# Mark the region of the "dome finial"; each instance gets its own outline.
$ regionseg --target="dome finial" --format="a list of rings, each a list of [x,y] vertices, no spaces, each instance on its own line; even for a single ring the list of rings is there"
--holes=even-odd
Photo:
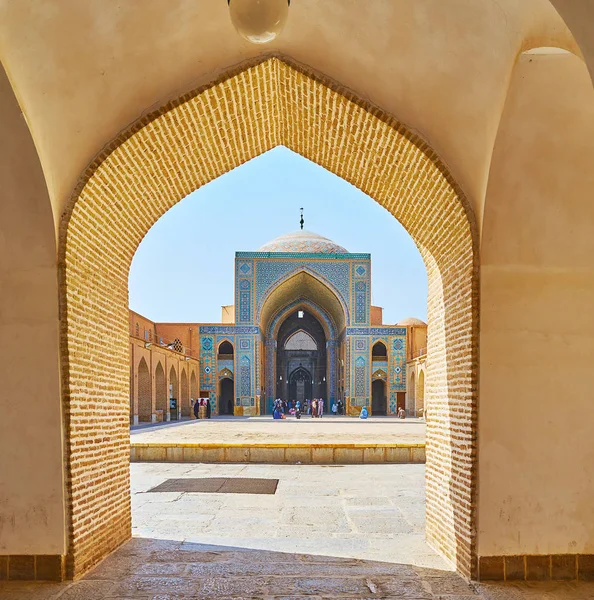
[[[304,226],[303,211],[303,207],[300,208],[301,213],[300,226],[301,230],[303,230]]]

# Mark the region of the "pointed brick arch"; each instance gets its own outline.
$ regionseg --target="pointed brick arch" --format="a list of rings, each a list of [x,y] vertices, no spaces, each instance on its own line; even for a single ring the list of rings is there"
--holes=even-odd
[[[151,375],[145,358],[144,357],[140,360],[137,371],[138,384],[138,413],[140,422],[151,422],[152,418],[152,396]]]
[[[156,410],[160,410],[163,411],[162,416],[164,421],[166,419],[167,409],[167,382],[164,369],[161,360],[159,360],[156,366],[155,373],[155,386],[156,406]]]
[[[180,385],[180,396],[179,400],[181,412],[182,417],[190,417],[189,390],[189,382],[185,367],[181,370]]]
[[[70,532],[69,575],[81,574],[130,536],[130,523],[127,425],[128,405],[127,277],[132,257],[145,233],[169,208],[197,188],[275,146],[284,145],[350,182],[375,199],[402,223],[419,248],[428,271],[428,364],[426,394],[431,413],[427,434],[427,537],[467,575],[473,570],[475,554],[475,445],[478,297],[475,227],[465,198],[433,150],[401,123],[341,91],[334,83],[273,58],[233,74],[206,89],[192,92],[140,121],[111,144],[88,169],[77,188],[61,227],[60,254],[62,321],[63,384],[65,408]],[[80,423],[88,398],[98,407],[93,416],[96,430],[110,431],[93,451],[99,460],[87,461],[88,444],[71,442],[94,437],[94,429]],[[96,345],[97,337],[112,343]]]
[[[169,381],[171,393],[171,397],[177,399],[179,403],[179,385],[177,372],[176,367],[172,365],[169,372]]]
[[[196,372],[192,369],[190,380],[190,397],[193,401],[194,400],[198,397],[198,392],[197,379]]]

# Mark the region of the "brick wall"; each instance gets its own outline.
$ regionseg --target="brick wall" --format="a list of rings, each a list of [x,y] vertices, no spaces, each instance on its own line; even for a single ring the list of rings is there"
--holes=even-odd
[[[142,358],[138,366],[137,373],[138,397],[138,411],[139,421],[144,422],[151,422],[153,410],[152,403],[152,392],[151,377],[148,366],[144,358]]]
[[[383,324],[383,308],[376,306],[370,306],[370,324],[373,326],[378,326]]]
[[[167,391],[167,384],[165,372],[165,369],[161,361],[157,361],[155,368],[155,391],[156,397],[155,410],[162,410],[164,419],[167,412],[168,405],[167,400],[168,396]]]
[[[131,335],[147,341],[153,342],[156,329],[155,323],[149,319],[131,310],[129,312],[130,333]]]
[[[180,395],[179,399],[181,412],[182,416],[186,417],[190,416],[189,389],[189,384],[187,372],[185,368],[183,368],[181,373],[180,390]]]
[[[127,277],[132,256],[149,227],[173,205],[195,189],[273,147],[282,144],[340,176],[374,198],[400,221],[420,248],[429,274],[429,359],[427,365],[426,403],[431,408],[427,434],[427,537],[467,575],[474,568],[475,444],[477,338],[477,277],[474,228],[467,204],[445,167],[427,144],[397,121],[343,93],[332,83],[274,58],[237,72],[207,89],[194,92],[144,118],[114,142],[86,171],[73,197],[70,209],[62,224],[60,254],[61,282],[63,386],[66,417],[70,530],[69,574],[82,573],[130,536],[128,404]]]

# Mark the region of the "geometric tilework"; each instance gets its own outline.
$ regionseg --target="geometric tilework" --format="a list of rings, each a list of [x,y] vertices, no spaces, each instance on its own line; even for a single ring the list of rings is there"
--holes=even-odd
[[[346,335],[355,335],[388,336],[406,336],[406,327],[349,327],[346,330]]]
[[[199,330],[200,334],[208,334],[231,335],[239,334],[256,335],[260,333],[259,327],[245,326],[236,326],[217,325],[213,326],[200,326]]]
[[[339,293],[345,306],[349,306],[349,272],[350,266],[348,260],[338,261],[331,261],[325,260],[297,262],[293,261],[266,260],[258,262],[258,267],[256,275],[256,304],[258,308],[267,293],[279,280],[283,279],[292,273],[301,271],[305,269],[320,276],[332,288]],[[326,258],[323,254],[319,258]]]
[[[200,345],[201,350],[200,355],[200,391],[214,391],[216,387],[217,376],[215,371],[216,367],[215,344],[212,336],[201,336]]]
[[[406,336],[396,336],[389,339],[390,349],[389,353],[390,357],[390,390],[406,392]]]
[[[251,396],[251,365],[250,360],[248,356],[242,356],[240,360],[240,396],[247,397]]]
[[[251,293],[248,288],[248,291],[242,290],[239,293],[239,322],[250,322],[251,316]]]
[[[365,281],[358,281],[355,285],[355,323],[365,323],[367,319],[367,285]]]
[[[356,359],[355,364],[355,396],[359,397],[366,396],[366,370],[365,359],[361,356]]]

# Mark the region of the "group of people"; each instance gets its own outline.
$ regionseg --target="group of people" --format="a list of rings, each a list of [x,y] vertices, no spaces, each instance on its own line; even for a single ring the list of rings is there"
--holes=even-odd
[[[338,415],[343,415],[344,413],[344,406],[343,401],[339,399],[339,400],[334,402],[332,405],[331,409],[333,414]]]
[[[202,418],[211,418],[211,407],[210,403],[207,399],[203,398],[201,399],[195,399],[193,406],[193,410],[194,414],[197,419]]]
[[[315,398],[311,400],[307,399],[302,402],[299,400],[283,400],[278,398],[274,401],[273,408],[273,418],[278,419],[286,418],[287,415],[292,415],[299,418],[303,415],[309,415],[313,418],[322,418],[324,414],[324,402],[323,398]],[[334,413],[334,405],[333,406]]]

